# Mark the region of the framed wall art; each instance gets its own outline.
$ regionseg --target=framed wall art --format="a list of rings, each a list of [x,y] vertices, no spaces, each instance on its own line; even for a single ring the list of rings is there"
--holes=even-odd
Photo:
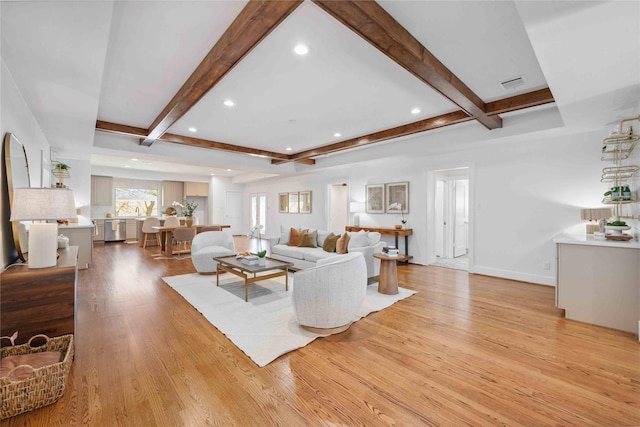
[[[298,213],[299,211],[298,198],[298,192],[292,192],[288,193],[288,212],[291,213]]]
[[[288,208],[289,202],[288,193],[280,193],[279,196],[279,212],[282,213],[287,213],[289,212]]]
[[[395,183],[389,183],[385,184],[386,188],[386,213],[400,213],[405,214],[409,213],[409,182],[399,182]]]
[[[384,198],[385,194],[385,184],[374,184],[372,185],[366,185],[366,213],[385,213],[385,202]]]
[[[302,191],[298,193],[299,211],[299,213],[311,213],[311,191]]]

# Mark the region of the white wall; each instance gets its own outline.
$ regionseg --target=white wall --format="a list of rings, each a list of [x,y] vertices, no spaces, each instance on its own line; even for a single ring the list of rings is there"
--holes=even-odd
[[[429,212],[433,213],[430,171],[465,166],[469,167],[471,209],[470,246],[471,272],[555,286],[556,266],[556,251],[551,239],[567,229],[584,231],[586,225],[580,221],[579,208],[600,206],[601,197],[609,185],[599,182],[603,165],[600,159],[601,140],[607,135],[593,131],[574,135],[542,136],[528,140],[505,138],[478,148],[439,154],[420,153],[420,137],[412,142],[411,154],[379,161],[340,167],[294,178],[277,179],[246,185],[245,194],[262,191],[268,194],[269,206],[268,225],[271,231],[283,226],[303,226],[313,228],[326,228],[327,216],[323,209],[316,209],[325,203],[327,184],[336,175],[346,176],[350,184],[352,200],[364,200],[365,184],[405,181],[410,181],[410,212],[407,216],[415,235],[410,238],[410,251],[416,263],[429,264],[434,249],[429,247]],[[277,193],[305,189],[313,190],[314,211],[311,215],[293,214],[278,214]],[[375,214],[362,213],[360,220],[362,226],[393,227],[399,220],[399,215]],[[552,264],[549,270],[544,269],[545,262]]]
[[[0,130],[2,138],[9,132],[15,135],[25,147],[29,164],[31,186],[40,187],[42,172],[42,157],[49,158],[49,143],[24,100],[3,60],[0,69]],[[2,173],[2,200],[0,237],[2,242],[0,253],[3,267],[14,261],[17,256],[13,247],[9,219],[9,210],[4,173]]]

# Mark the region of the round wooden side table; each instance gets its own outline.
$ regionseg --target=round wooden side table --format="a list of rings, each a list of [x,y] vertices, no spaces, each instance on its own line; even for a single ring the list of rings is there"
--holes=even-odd
[[[382,253],[375,253],[373,256],[381,261],[379,279],[378,292],[382,294],[393,295],[398,294],[397,266],[396,266],[398,261],[404,262],[414,258],[410,256],[399,255],[394,257],[390,257]]]

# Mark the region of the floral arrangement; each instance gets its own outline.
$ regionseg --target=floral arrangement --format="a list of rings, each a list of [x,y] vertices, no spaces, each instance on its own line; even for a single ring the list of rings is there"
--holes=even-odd
[[[397,202],[390,204],[388,207],[389,210],[399,210],[402,216],[401,222],[404,226],[407,222],[407,220],[404,216],[404,213],[402,209],[402,204]]]
[[[182,203],[175,201],[172,204],[172,206],[179,206],[182,210],[183,215],[186,217],[192,217],[194,213],[194,212],[198,206],[198,204],[194,202],[190,202],[186,200]]]
[[[260,224],[256,224],[258,225],[253,226],[247,234],[247,238],[251,239],[253,238],[257,238],[258,240],[258,245],[259,251],[256,255],[260,258],[264,258],[266,255],[267,250],[262,250],[261,243],[262,242],[261,235],[261,231],[264,227],[264,226]]]

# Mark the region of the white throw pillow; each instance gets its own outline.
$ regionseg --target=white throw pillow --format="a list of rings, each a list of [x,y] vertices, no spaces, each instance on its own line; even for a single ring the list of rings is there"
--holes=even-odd
[[[292,227],[286,227],[281,225],[280,228],[280,237],[278,243],[284,245],[288,245],[290,241],[290,228]]]
[[[356,248],[369,246],[369,232],[362,230],[358,232],[353,232],[349,233],[350,239],[348,243],[348,250],[351,250],[352,248]]]
[[[369,232],[369,240],[368,244],[369,246],[373,246],[377,244],[381,239],[381,234],[378,232]]]

